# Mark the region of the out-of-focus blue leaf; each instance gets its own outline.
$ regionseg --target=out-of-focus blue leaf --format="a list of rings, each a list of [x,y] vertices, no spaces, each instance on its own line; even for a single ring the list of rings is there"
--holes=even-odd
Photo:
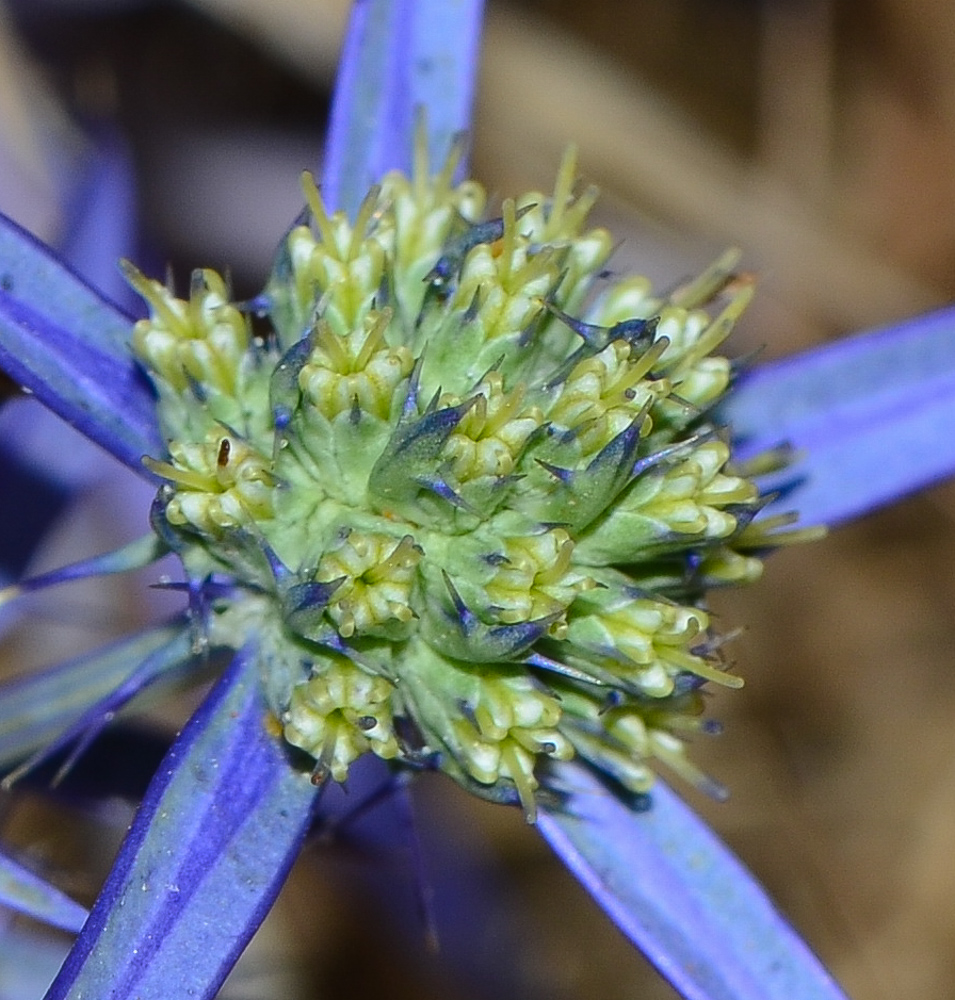
[[[4,585],[21,580],[42,546],[46,534],[62,513],[89,490],[96,497],[108,496],[119,503],[112,529],[117,543],[142,528],[153,485],[120,466],[97,446],[31,397],[15,397],[0,408],[0,472],[4,489],[0,490],[0,635],[18,619],[28,605],[9,602],[13,595]],[[53,581],[124,570],[124,556],[133,556],[129,549],[87,561],[31,581],[23,589],[29,591]],[[136,559],[125,559],[127,568],[135,568]]]
[[[87,711],[134,675],[143,662],[163,650],[170,654],[162,661],[169,670],[176,667],[189,652],[189,629],[180,621],[137,634],[133,637],[42,671],[0,685],[0,770],[7,770],[31,753],[55,740]]]
[[[16,579],[21,575],[46,532],[78,490],[106,474],[111,462],[103,453],[33,401],[14,401],[0,411],[0,465],[5,479],[0,498],[0,556],[0,580]],[[129,309],[141,305],[129,285],[123,280],[117,262],[120,257],[134,257],[136,245],[135,184],[127,150],[116,134],[104,134],[90,155],[69,196],[59,253],[67,266],[109,298]]]
[[[156,535],[151,534],[142,537],[122,547],[21,580],[16,584],[0,591],[0,599],[13,600],[49,587],[94,576],[119,574],[146,567],[168,553],[165,543]]]
[[[46,999],[108,997],[112,1000],[167,1000],[171,997],[212,998],[242,950],[270,908],[311,824],[318,795],[308,776],[291,765],[281,739],[272,733],[254,652],[245,649],[236,659],[183,731],[155,776],[93,911]]]
[[[354,215],[366,193],[389,169],[410,169],[416,108],[423,108],[427,116],[430,163],[438,167],[448,154],[453,137],[470,127],[484,0],[358,0],[354,3],[339,68],[323,171],[323,195],[328,206]]]
[[[119,799],[134,803],[141,801],[152,778],[173,742],[173,735],[159,728],[144,724],[140,718],[127,721],[119,721],[99,733],[54,788],[53,781],[66,762],[67,754],[62,752],[23,777],[17,788],[41,794],[54,794],[57,800],[88,813],[111,815],[113,803]]]
[[[34,1000],[43,995],[54,977],[68,949],[68,945],[61,935],[42,936],[35,928],[16,924],[11,921],[6,926],[0,925],[0,996],[5,1000]]]
[[[345,859],[355,862],[346,872],[354,905],[368,909],[369,920],[382,921],[402,952],[424,957],[427,945],[438,945],[428,964],[445,973],[455,982],[466,982],[471,999],[521,996],[524,1000],[536,1000],[542,995],[519,958],[524,941],[519,930],[508,925],[507,894],[482,831],[447,822],[446,795],[460,793],[443,777],[440,790],[429,782],[412,784],[413,772],[397,772],[380,759],[368,753],[350,765],[347,786],[330,785],[324,794],[317,834],[332,850],[340,842],[345,848]],[[310,855],[311,864],[329,865],[326,850]]]
[[[136,366],[127,344],[131,320],[83,282],[54,257],[51,251],[6,217],[0,216],[0,366],[17,382],[34,393],[41,402],[141,475],[148,476],[140,461],[144,454],[163,454],[164,446],[157,422],[153,393],[144,374]]]
[[[54,784],[58,783],[71,767],[122,708],[161,678],[167,679],[197,664],[193,648],[193,637],[184,628],[175,639],[153,652],[135,666],[128,676],[57,734],[55,738],[47,741],[3,780],[11,784],[40,764],[47,761],[65,748],[72,745],[71,752],[54,778]]]
[[[537,826],[555,851],[627,937],[639,947],[666,978],[687,1000],[846,1000],[841,990],[773,905],[753,877],[701,819],[659,780],[654,786],[649,809],[636,812],[617,798],[583,765],[572,763],[558,766],[554,788],[569,795],[560,807],[542,806]]]
[[[8,417],[23,408],[11,404],[4,407],[0,413],[0,467],[3,477],[4,487],[0,493],[0,585],[19,578],[25,572],[43,537],[68,504],[74,493],[71,484],[41,468],[22,453],[15,438],[7,438],[7,430],[16,431]],[[95,447],[87,444],[91,450]]]
[[[75,933],[82,927],[87,915],[86,909],[37,875],[0,852],[0,904],[52,926]]]
[[[85,281],[125,310],[143,309],[142,302],[122,276],[118,264],[119,258],[135,258],[137,249],[137,202],[135,178],[129,151],[122,139],[114,130],[101,129],[87,164],[68,200],[66,220],[58,251],[63,260]]]
[[[835,524],[865,513],[955,473],[955,309],[949,308],[886,328],[840,340],[829,345],[752,369],[724,404],[721,415],[740,442],[743,457],[786,441],[798,449],[797,464],[769,481],[768,487],[796,482],[782,497],[776,506],[798,510],[801,524]]]

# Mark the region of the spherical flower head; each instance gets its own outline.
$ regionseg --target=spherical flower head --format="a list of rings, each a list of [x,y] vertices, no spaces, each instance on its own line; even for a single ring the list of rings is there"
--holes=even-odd
[[[455,156],[433,177],[420,155],[412,178],[390,173],[369,193],[353,224],[327,209],[311,177],[303,181],[311,218],[285,238],[254,325],[211,271],[196,275],[188,302],[130,270],[153,315],[136,326],[132,347],[156,384],[169,454],[147,462],[165,481],[154,509],[155,528],[181,556],[194,592],[207,591],[200,627],[212,645],[259,644],[265,689],[288,742],[314,757],[314,780],[344,780],[355,757],[369,752],[410,767],[437,767],[489,799],[519,800],[530,821],[546,761],[580,755],[632,793],[647,789],[655,756],[698,785],[707,781],[686,759],[679,734],[698,729],[704,682],[736,686],[703,603],[707,586],[758,576],[758,553],[774,541],[753,519],[764,502],[753,482],[732,465],[730,446],[710,413],[731,382],[730,362],[714,355],[752,294],[751,281],[734,273],[735,255],[726,255],[698,279],[659,297],[644,279],[609,277],[610,235],[585,225],[595,189],[575,194],[575,156],[569,151],[551,194],[531,192],[488,215],[479,185],[453,183]]]

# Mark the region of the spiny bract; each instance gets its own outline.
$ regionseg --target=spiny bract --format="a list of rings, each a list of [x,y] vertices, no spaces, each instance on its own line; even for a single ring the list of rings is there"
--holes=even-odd
[[[345,780],[350,763],[363,753],[443,770],[482,795],[520,802],[533,820],[539,758],[582,756],[633,793],[649,788],[653,756],[704,787],[707,780],[686,760],[679,732],[699,728],[704,680],[735,687],[742,682],[725,671],[702,599],[707,586],[754,579],[762,567],[750,551],[767,546],[766,528],[751,522],[762,502],[754,482],[729,467],[730,448],[708,416],[732,380],[729,361],[713,356],[751,296],[751,281],[734,275],[732,254],[676,292],[656,297],[642,277],[613,282],[604,270],[612,248],[607,231],[584,228],[596,191],[574,194],[574,154],[565,156],[553,194],[531,193],[502,205],[500,218],[485,219],[485,192],[473,181],[454,185],[455,156],[433,178],[421,153],[411,179],[392,172],[367,197],[352,226],[342,213],[329,214],[311,177],[303,181],[311,217],[285,238],[266,293],[253,305],[262,329],[234,304],[222,279],[210,270],[195,273],[188,302],[127,266],[129,279],[151,305],[151,318],[136,324],[132,346],[155,383],[169,456],[146,464],[164,480],[153,513],[154,527],[182,559],[211,644],[258,643],[268,697],[288,741],[316,758],[315,780]],[[700,307],[719,297],[724,305],[714,319]]]

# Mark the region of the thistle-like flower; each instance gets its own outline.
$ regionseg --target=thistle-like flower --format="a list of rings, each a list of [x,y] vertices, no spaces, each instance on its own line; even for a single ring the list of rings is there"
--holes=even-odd
[[[136,325],[9,220],[0,217],[0,367],[41,402],[156,486],[152,537],[0,590],[0,604],[64,581],[145,566],[171,548],[184,560],[189,614],[1,687],[0,789],[67,747],[64,775],[126,703],[156,681],[224,668],[150,779],[130,830],[90,913],[0,852],[0,902],[80,934],[46,997],[212,998],[264,916],[315,823],[345,827],[343,796],[323,789],[367,755],[352,788],[387,773],[357,808],[405,791],[393,768],[441,768],[479,795],[522,804],[526,815],[608,915],[686,998],[841,998],[843,994],[738,861],[662,782],[644,799],[654,757],[706,790],[720,791],[687,761],[681,735],[713,727],[701,718],[705,682],[737,686],[705,607],[706,588],[755,578],[763,549],[806,536],[760,508],[781,481],[808,524],[837,523],[953,472],[953,415],[950,310],[753,370],[727,393],[736,371],[715,353],[753,290],[730,254],[695,281],[659,296],[641,279],[615,280],[607,234],[585,228],[594,191],[575,192],[573,155],[562,164],[555,189],[488,210],[478,185],[455,183],[455,157],[432,178],[421,141],[410,179],[387,171],[407,165],[414,114],[426,108],[432,162],[443,162],[452,135],[469,129],[482,0],[369,0],[354,5],[330,118],[321,193],[306,179],[310,215],[284,239],[266,293],[243,306],[214,272],[197,272],[186,300],[127,266],[127,277],[152,306],[152,319]],[[771,450],[784,440],[799,451],[798,465],[765,478],[786,456]]]
[[[575,191],[575,154],[567,151],[552,194],[533,192],[502,204],[499,217],[487,218],[485,193],[476,182],[453,183],[455,153],[433,177],[421,142],[412,177],[393,172],[368,194],[353,224],[329,211],[309,174],[303,180],[310,218],[287,234],[265,294],[243,310],[216,273],[196,272],[187,301],[128,266],[128,278],[151,306],[151,317],[136,324],[131,344],[157,389],[169,459],[145,461],[163,481],[153,510],[154,528],[185,565],[204,643],[236,647],[257,636],[270,704],[288,741],[314,757],[314,780],[345,781],[350,763],[366,752],[413,767],[438,767],[481,796],[518,801],[533,822],[541,760],[583,757],[634,794],[648,790],[654,756],[697,785],[717,790],[686,758],[679,733],[701,728],[703,682],[736,687],[743,682],[726,668],[703,601],[707,586],[758,577],[767,530],[752,521],[763,501],[755,484],[730,463],[730,448],[709,415],[732,381],[731,363],[715,354],[752,295],[752,282],[734,273],[731,253],[697,279],[661,296],[643,278],[609,279],[610,235],[585,224],[597,190]]]

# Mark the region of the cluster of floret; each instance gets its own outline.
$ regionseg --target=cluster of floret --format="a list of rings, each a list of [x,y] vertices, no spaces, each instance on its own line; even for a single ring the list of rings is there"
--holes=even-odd
[[[584,226],[596,190],[576,192],[574,154],[565,157],[552,194],[529,193],[486,218],[484,191],[473,182],[453,183],[454,158],[433,178],[421,162],[410,179],[394,172],[369,194],[354,221],[328,211],[311,177],[304,178],[310,218],[287,235],[265,294],[242,310],[215,272],[197,272],[187,301],[129,268],[129,278],[151,305],[151,318],[136,325],[133,348],[157,387],[169,455],[146,462],[163,481],[154,510],[155,527],[183,559],[210,643],[258,646],[266,690],[288,741],[314,756],[316,780],[345,780],[350,763],[367,751],[414,767],[437,766],[484,796],[519,800],[531,820],[543,761],[580,755],[633,793],[648,789],[654,756],[700,785],[707,781],[686,759],[680,733],[700,729],[704,681],[735,687],[703,603],[708,586],[757,577],[767,532],[752,521],[763,503],[754,482],[730,466],[730,447],[710,415],[731,382],[731,364],[715,354],[752,294],[750,279],[735,274],[732,254],[674,292],[657,297],[643,278],[613,280],[606,270],[612,246],[608,232]]]

